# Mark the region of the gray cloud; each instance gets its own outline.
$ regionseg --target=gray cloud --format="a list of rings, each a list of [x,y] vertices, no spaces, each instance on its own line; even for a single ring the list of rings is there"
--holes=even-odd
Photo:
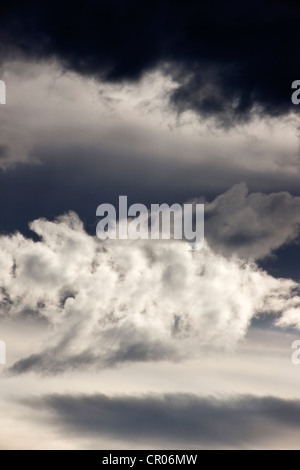
[[[253,193],[249,194],[246,184],[238,184],[205,206],[205,229],[207,240],[214,250],[219,251],[227,256],[234,253],[243,258],[258,259],[266,256],[279,247],[296,239],[299,235],[300,213],[300,197],[292,197],[288,192],[271,193],[273,194]]]
[[[22,402],[37,412],[39,419],[41,414],[54,425],[77,437],[81,437],[100,438],[104,435],[112,438],[125,440],[133,448],[134,444],[138,445],[163,447],[167,445],[174,448],[253,448],[272,447],[276,441],[283,448],[295,445],[300,436],[300,400],[287,400],[271,397],[239,396],[224,399],[208,397],[205,398],[188,394],[144,395],[140,397],[120,396],[108,396],[100,394],[88,396],[51,395],[40,398],[28,399]]]
[[[67,370],[111,367],[129,362],[170,360],[175,361],[197,356],[206,348],[232,350],[244,336],[253,318],[263,313],[274,313],[274,320],[298,312],[300,303],[298,284],[290,280],[276,279],[258,269],[254,263],[226,257],[216,253],[208,246],[194,253],[187,251],[185,244],[179,241],[108,241],[103,243],[86,233],[80,220],[73,212],[52,222],[45,219],[36,220],[29,226],[39,236],[39,242],[24,238],[21,234],[0,237],[0,299],[2,303],[1,316],[26,319],[30,309],[30,318],[45,318],[48,335],[38,349],[14,364],[10,369],[12,373],[23,373],[33,371],[43,374],[56,374]]]
[[[111,330],[105,334],[98,336],[98,341],[102,343],[103,351],[95,350],[88,344],[87,349],[78,353],[66,354],[66,350],[71,341],[71,336],[76,334],[73,329],[71,334],[63,337],[63,342],[55,347],[42,350],[40,353],[32,355],[24,359],[17,361],[9,370],[9,374],[15,375],[22,374],[29,372],[35,372],[44,375],[54,375],[61,374],[67,371],[74,371],[99,368],[107,368],[119,366],[126,363],[143,362],[154,362],[166,360],[176,361],[182,359],[184,353],[177,350],[175,346],[163,341],[156,341],[144,332],[136,331],[132,327],[131,331],[122,330],[122,332]],[[116,348],[109,348],[108,343],[113,340],[117,341]]]

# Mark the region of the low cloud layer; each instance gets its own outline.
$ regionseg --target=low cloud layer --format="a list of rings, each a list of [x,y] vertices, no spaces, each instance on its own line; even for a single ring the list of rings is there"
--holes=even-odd
[[[266,256],[279,247],[298,238],[299,233],[300,217],[300,198],[292,196],[286,192],[268,194],[256,193],[249,194],[247,185],[242,183],[235,186],[225,193],[216,198],[213,202],[205,205],[206,223],[205,229],[207,239],[212,248],[228,256],[234,253],[243,258],[258,259]]]
[[[217,254],[208,247],[194,253],[188,252],[183,242],[153,241],[108,241],[103,243],[85,232],[82,223],[73,212],[53,222],[41,219],[32,223],[31,228],[40,237],[40,241],[33,241],[18,234],[0,237],[0,254],[1,316],[32,321],[42,318],[48,322],[49,335],[43,346],[29,357],[22,359],[11,367],[11,371],[16,374],[31,371],[47,374],[56,374],[67,370],[110,367],[128,362],[169,360],[175,361],[196,356],[205,348],[222,349],[232,349],[243,338],[253,317],[265,312],[284,316],[286,311],[297,311],[300,305],[297,284],[289,280],[275,279],[257,268],[255,264]]]
[[[93,439],[109,436],[115,440],[120,439],[138,447],[143,444],[147,449],[152,446],[178,448],[254,448],[269,447],[286,448],[295,445],[300,434],[300,400],[284,400],[272,397],[237,396],[225,399],[205,398],[189,394],[152,395],[148,394],[141,397],[117,396],[110,397],[102,394],[89,396],[52,395],[39,398],[29,399],[23,402],[35,411],[39,419],[43,418],[62,431],[78,438],[83,437]]]

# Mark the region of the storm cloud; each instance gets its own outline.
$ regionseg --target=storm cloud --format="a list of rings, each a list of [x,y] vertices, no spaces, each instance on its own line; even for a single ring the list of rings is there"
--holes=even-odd
[[[169,360],[174,362],[197,356],[203,349],[222,350],[232,350],[245,335],[253,318],[263,313],[274,314],[274,322],[280,317],[285,318],[285,312],[300,311],[299,284],[287,279],[276,279],[261,270],[253,263],[215,253],[208,245],[196,252],[189,252],[182,241],[119,241],[110,240],[103,242],[85,232],[82,222],[73,212],[52,222],[44,219],[34,221],[30,227],[38,236],[39,240],[28,239],[18,233],[0,238],[0,260],[1,310],[2,318],[28,319],[28,311],[31,321],[43,318],[49,325],[48,337],[38,349],[15,363],[10,370],[16,374],[34,371],[43,374],[55,374],[70,370],[113,367],[127,363]]]
[[[170,103],[179,113],[190,110],[205,118],[212,118],[224,126],[247,122],[254,115],[281,116],[297,110],[291,103],[291,83],[299,77],[299,62],[294,48],[300,38],[298,25],[299,5],[294,1],[267,0],[261,1],[256,0],[247,5],[235,0],[221,4],[214,0],[208,3],[189,0],[183,3],[166,0],[139,2],[135,0],[110,0],[78,2],[44,2],[42,6],[38,1],[32,0],[23,4],[17,0],[10,2],[2,2],[0,10],[1,59],[21,57],[37,60],[57,58],[66,70],[72,70],[85,76],[92,76],[102,81],[113,82],[135,81],[141,78],[145,73],[158,67],[171,77],[176,86],[170,96]]]

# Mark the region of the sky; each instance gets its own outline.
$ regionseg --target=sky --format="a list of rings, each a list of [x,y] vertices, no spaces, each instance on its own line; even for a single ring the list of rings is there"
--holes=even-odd
[[[0,4],[0,79],[6,84],[6,104],[0,104],[0,340],[6,344],[6,365],[0,365],[0,449],[299,449],[300,427],[300,366],[292,362],[293,342],[300,339],[300,107],[292,103],[292,83],[300,77],[298,55],[300,5],[294,0],[234,2],[104,0],[25,2],[13,0]],[[205,242],[201,250],[188,251],[183,240],[99,240],[96,235],[98,205],[106,203],[117,206],[120,195],[127,195],[129,204],[200,203],[205,206]]]

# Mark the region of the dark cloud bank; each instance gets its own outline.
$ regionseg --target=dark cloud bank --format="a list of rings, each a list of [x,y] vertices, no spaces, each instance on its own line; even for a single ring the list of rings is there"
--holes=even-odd
[[[294,433],[295,439],[299,436],[300,408],[300,400],[286,400],[270,397],[239,396],[229,399],[204,398],[189,394],[144,395],[140,397],[120,396],[111,397],[101,394],[91,396],[51,395],[39,398],[25,400],[25,404],[52,421],[56,425],[74,436],[81,437],[109,436],[115,439],[125,439],[139,444],[146,441],[148,445],[170,445],[174,448],[181,446],[193,448],[202,446],[220,448],[233,447],[260,447],[275,438],[282,438],[282,447],[287,446],[284,437],[287,432]]]
[[[255,113],[271,116],[281,116],[297,108],[291,104],[291,83],[299,77],[299,61],[294,47],[300,40],[299,21],[300,5],[295,1],[261,1],[255,0],[248,4],[235,0],[226,2],[170,1],[154,1],[148,2],[110,0],[77,2],[65,1],[39,2],[33,0],[25,3],[18,1],[2,2],[0,9],[0,23],[1,59],[23,55],[32,59],[58,58],[65,68],[111,82],[139,79],[144,73],[158,66],[176,81],[177,85],[171,97],[171,102],[178,111],[192,110],[206,117],[213,117],[225,126],[247,121]]]

